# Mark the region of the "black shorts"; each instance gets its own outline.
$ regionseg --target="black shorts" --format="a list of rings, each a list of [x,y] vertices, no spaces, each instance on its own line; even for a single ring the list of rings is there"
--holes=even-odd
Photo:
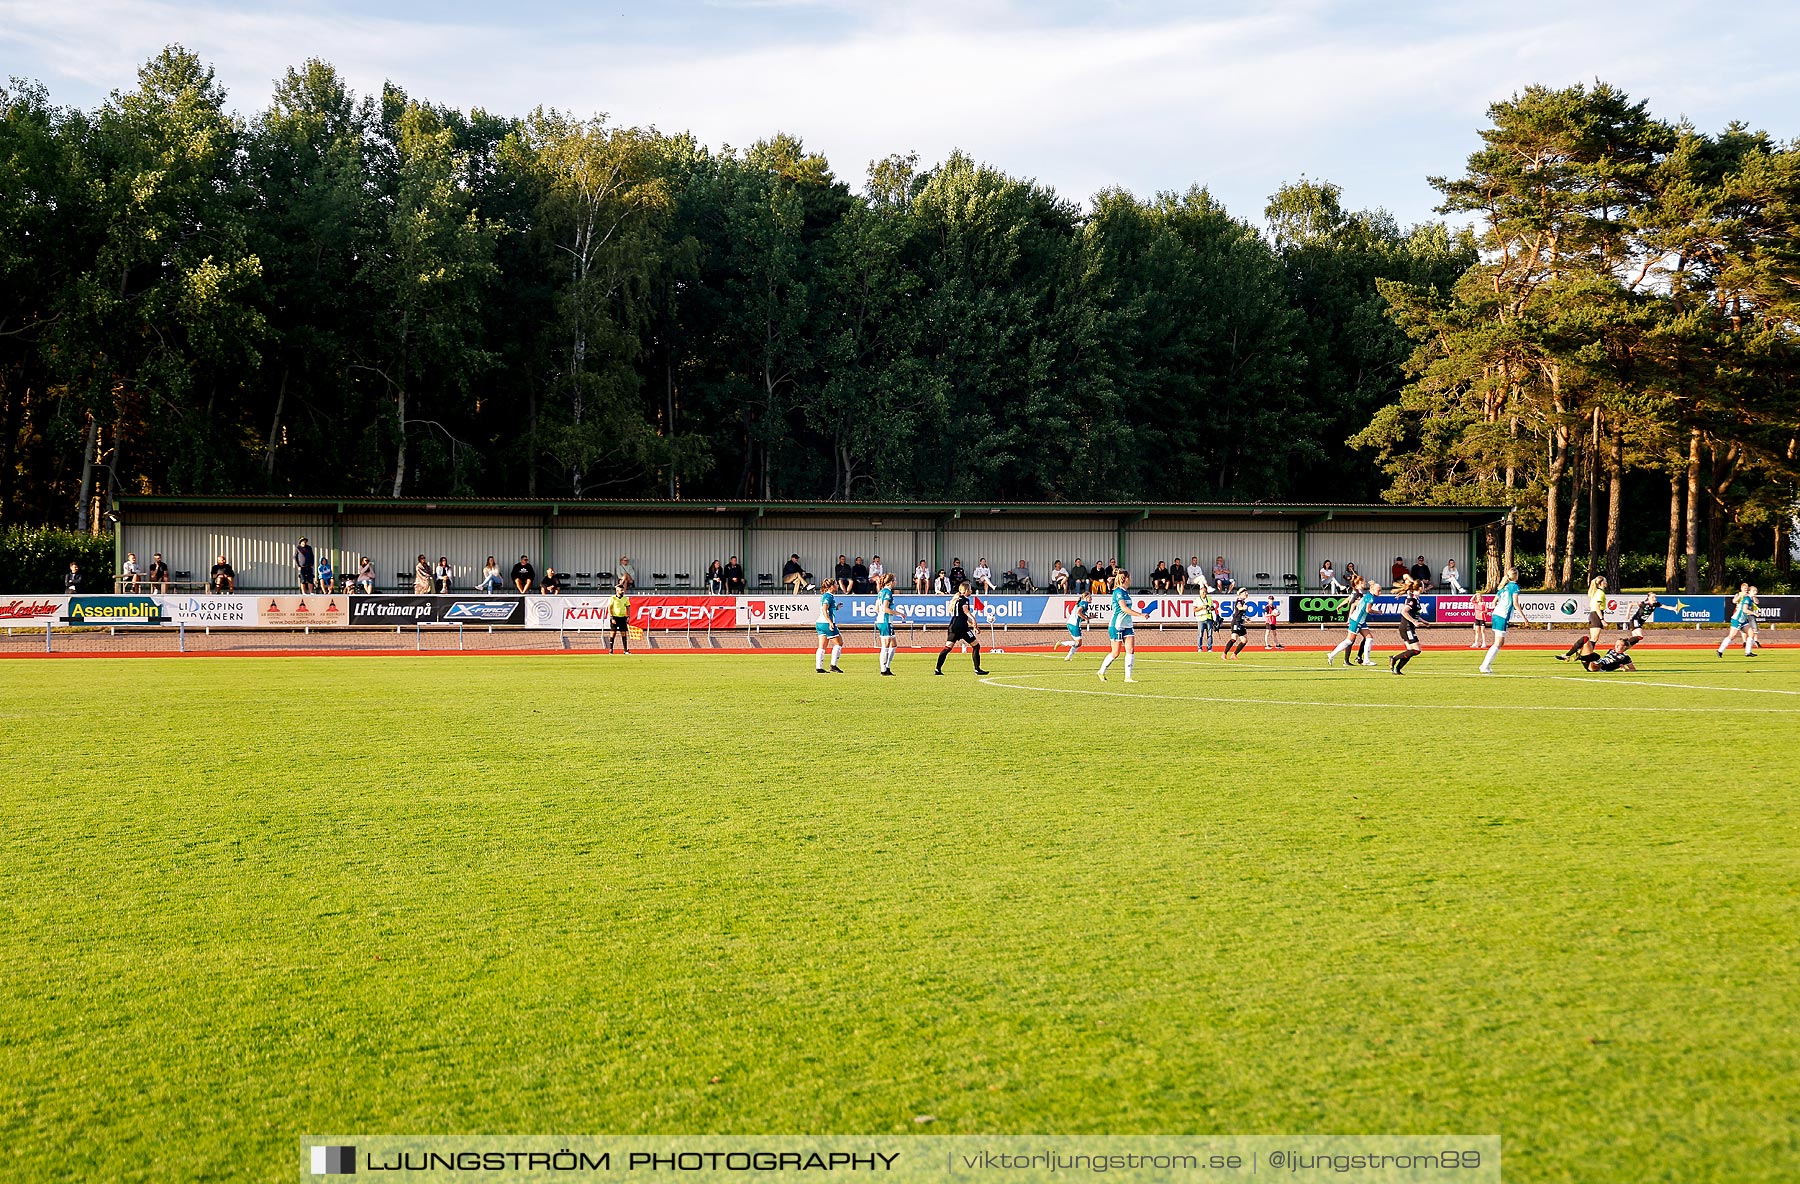
[[[628,627],[628,617],[622,617],[614,616],[610,618],[611,622],[611,631],[617,633],[623,633],[627,631]]]
[[[973,630],[963,622],[958,621],[951,624],[948,633],[948,643],[953,644],[960,642],[974,642],[978,640]]]
[[[1590,629],[1599,629],[1603,627],[1603,618],[1602,613],[1595,611],[1590,611],[1588,618],[1588,625]]]
[[[1231,627],[1231,631],[1234,636],[1247,636],[1248,628],[1247,624],[1243,623],[1233,623]]]
[[[1419,643],[1417,626],[1410,622],[1404,620],[1400,626],[1400,636],[1402,641],[1410,645]]]

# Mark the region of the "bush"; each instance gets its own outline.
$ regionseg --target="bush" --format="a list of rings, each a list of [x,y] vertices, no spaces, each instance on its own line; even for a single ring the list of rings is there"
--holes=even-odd
[[[78,563],[82,572],[84,592],[102,592],[111,591],[114,572],[114,540],[110,534],[93,536],[55,527],[26,527],[14,526],[0,533],[0,593],[61,593],[69,563]]]

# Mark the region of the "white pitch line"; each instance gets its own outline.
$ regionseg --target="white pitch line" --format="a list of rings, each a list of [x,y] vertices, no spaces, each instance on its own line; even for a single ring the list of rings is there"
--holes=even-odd
[[[1603,684],[1595,683],[1592,678],[1566,676],[1548,676],[1557,680],[1596,685],[1624,685],[1735,693],[1752,693],[1800,696],[1800,691],[1774,688],[1728,687],[1709,686],[1663,682],[1643,681],[1635,679],[1623,679]]]
[[[1529,712],[1700,714],[1800,714],[1800,708],[1725,708],[1721,709],[1641,706],[1590,706],[1519,704],[1379,703],[1363,701],[1347,702],[1339,700],[1323,701],[1240,697],[1183,695],[1092,689],[1043,687],[999,681],[999,675],[978,680],[993,687],[1043,693],[1209,703],[1344,708],[1378,710],[1506,711]],[[1045,672],[1023,677],[1041,677],[1051,675],[1074,676],[1079,672]]]

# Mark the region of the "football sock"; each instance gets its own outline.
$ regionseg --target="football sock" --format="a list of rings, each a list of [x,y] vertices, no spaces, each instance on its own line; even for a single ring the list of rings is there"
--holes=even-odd
[[[1395,670],[1401,670],[1416,655],[1415,651],[1409,649],[1399,654],[1395,661]]]
[[[1342,641],[1333,649],[1328,657],[1328,662],[1336,658],[1338,655],[1346,653],[1350,645],[1350,641],[1347,638]]]
[[[1131,678],[1134,668],[1135,654],[1127,654],[1124,661],[1125,670],[1127,679]]]
[[[941,672],[945,660],[951,651],[948,646],[941,650],[936,661],[936,669]]]
[[[822,644],[816,649],[815,656],[815,669],[821,671],[824,669],[825,655],[825,649]]]
[[[1103,660],[1099,672],[1103,675],[1113,662],[1116,655],[1109,653]]]
[[[1480,667],[1484,670],[1489,670],[1494,659],[1501,647],[1501,643],[1497,638],[1488,650]]]

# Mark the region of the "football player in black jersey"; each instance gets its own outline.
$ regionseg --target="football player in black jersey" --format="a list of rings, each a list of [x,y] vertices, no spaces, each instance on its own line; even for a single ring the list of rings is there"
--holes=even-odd
[[[1231,606],[1230,633],[1222,655],[1222,659],[1229,659],[1235,656],[1240,656],[1247,644],[1248,590],[1240,589],[1234,598]]]
[[[1417,630],[1424,622],[1420,596],[1421,582],[1410,578],[1400,587],[1405,597],[1401,610],[1400,637],[1404,647],[1403,651],[1390,657],[1390,671],[1399,676],[1408,662],[1423,651]]]
[[[1586,669],[1592,672],[1612,672],[1620,670],[1635,671],[1635,665],[1623,646],[1627,644],[1623,639],[1605,654],[1589,653],[1581,660]]]
[[[1653,620],[1654,614],[1660,603],[1655,593],[1651,591],[1632,609],[1624,628],[1624,633],[1620,640],[1613,648],[1622,652],[1627,651],[1643,640],[1645,626]]]

